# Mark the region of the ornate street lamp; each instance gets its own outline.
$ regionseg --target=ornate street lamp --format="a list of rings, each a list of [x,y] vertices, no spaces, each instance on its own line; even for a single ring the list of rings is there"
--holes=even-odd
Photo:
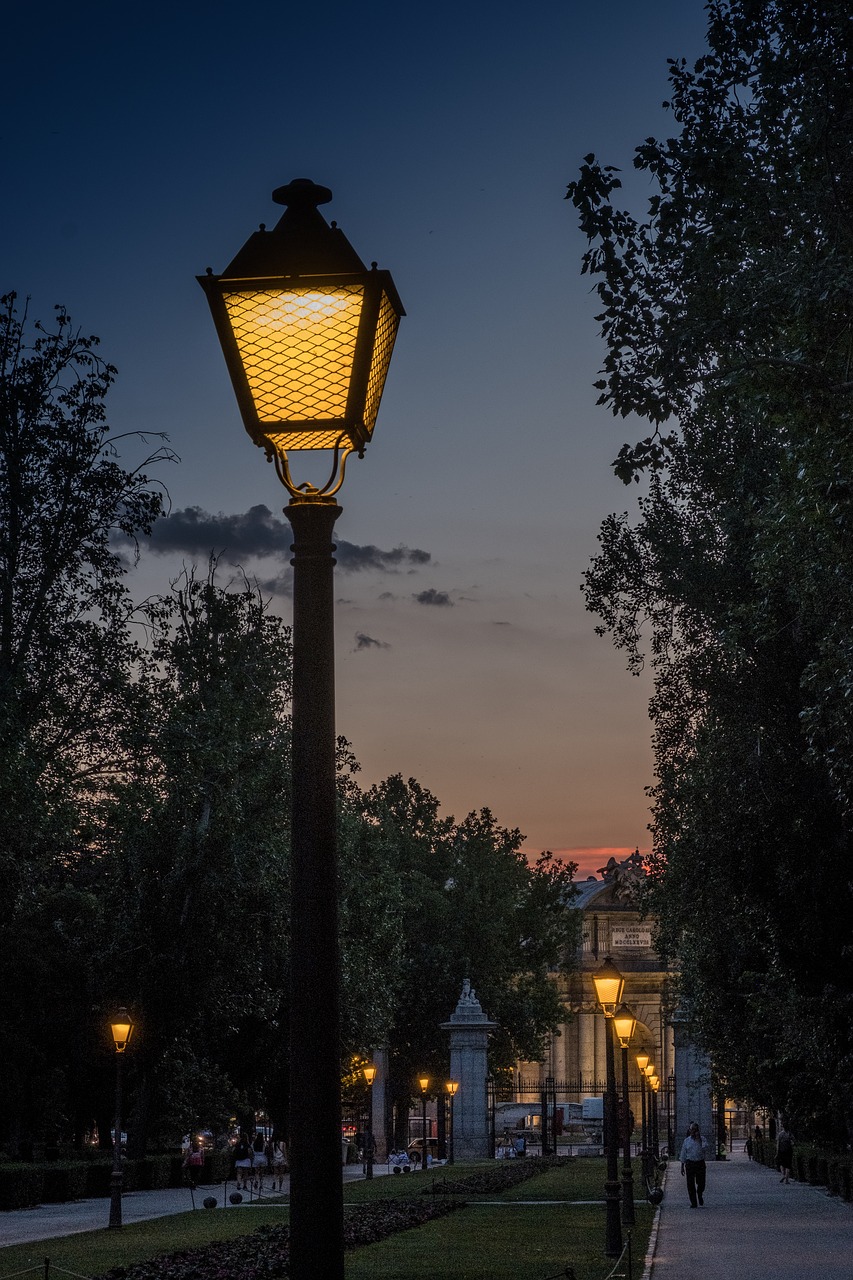
[[[418,1077],[418,1082],[421,1090],[422,1098],[422,1158],[421,1167],[424,1171],[428,1167],[427,1154],[427,1115],[426,1111],[427,1103],[427,1097],[430,1081],[430,1077],[424,1074]]]
[[[633,1226],[635,1222],[635,1213],[633,1191],[633,1177],[631,1155],[631,1125],[629,1097],[628,1050],[636,1025],[636,1020],[632,1012],[625,1004],[621,1004],[614,1016],[613,1023],[615,1032],[620,1041],[622,1061],[623,1120],[622,1214],[622,1224],[628,1226]]]
[[[454,1161],[453,1136],[454,1128],[454,1100],[459,1088],[459,1082],[450,1080],[445,1085],[450,1100],[449,1119],[448,1163],[452,1165]]]
[[[362,1073],[368,1086],[368,1112],[367,1131],[365,1137],[365,1176],[367,1180],[373,1179],[373,1158],[374,1140],[373,1129],[374,1125],[373,1102],[373,1085],[377,1072],[377,1067],[372,1064],[365,1064],[362,1068]]]
[[[110,1025],[116,1056],[115,1122],[113,1146],[113,1163],[111,1176],[109,1228],[120,1229],[122,1225],[122,1205],[123,1173],[121,1147],[122,1117],[122,1070],[125,1053],[133,1033],[134,1025],[126,1009],[122,1006],[110,1021]]]
[[[645,1177],[646,1172],[647,1142],[646,1085],[645,1068],[649,1065],[650,1057],[645,1051],[636,1055],[636,1061],[640,1076],[641,1086],[642,1123],[641,1134],[641,1161]]]
[[[597,998],[606,1019],[605,1047],[606,1051],[606,1091],[605,1114],[606,1171],[605,1192],[606,1218],[606,1256],[618,1257],[622,1250],[622,1238],[620,1218],[620,1192],[618,1176],[618,1125],[613,1036],[611,1025],[621,1000],[624,987],[624,979],[609,957],[593,976]]]
[[[660,1079],[656,1074],[652,1074],[649,1078],[649,1083],[651,1091],[652,1113],[652,1149],[656,1161],[660,1156],[659,1141],[658,1100],[658,1092],[660,1085]]]
[[[340,1165],[341,1111],[334,686],[333,526],[341,511],[335,500],[349,454],[362,452],[372,436],[402,308],[389,272],[366,267],[338,227],[327,223],[317,208],[332,198],[328,189],[298,178],[272,195],[286,210],[274,228],[255,232],[220,276],[210,271],[199,280],[207,296],[246,430],[272,461],[291,498],[285,511],[294,533],[291,840],[290,1111],[291,1206],[290,1211],[290,1263],[293,1280],[343,1280],[343,1198]],[[290,455],[305,450],[327,450],[331,455],[329,479],[320,487],[293,478]]]

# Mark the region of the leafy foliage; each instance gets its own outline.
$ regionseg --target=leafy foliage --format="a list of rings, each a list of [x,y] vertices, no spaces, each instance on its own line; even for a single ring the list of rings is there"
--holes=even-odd
[[[670,62],[671,106],[678,133],[663,141],[648,139],[636,150],[634,164],[656,184],[645,219],[613,206],[617,172],[589,156],[568,191],[591,243],[583,269],[596,277],[606,354],[599,401],[620,415],[637,414],[652,423],[653,435],[623,447],[614,467],[621,480],[647,482],[638,523],[613,515],[602,526],[601,551],[584,581],[587,600],[636,672],[650,658],[655,674],[654,876],[649,905],[661,918],[661,946],[681,964],[683,997],[728,1089],[816,1124],[815,1098],[829,1126],[851,1125],[853,954],[850,949],[851,665],[851,357],[853,353],[853,174],[848,161],[853,140],[853,16],[839,0],[711,0],[707,52],[691,69],[683,60]]]

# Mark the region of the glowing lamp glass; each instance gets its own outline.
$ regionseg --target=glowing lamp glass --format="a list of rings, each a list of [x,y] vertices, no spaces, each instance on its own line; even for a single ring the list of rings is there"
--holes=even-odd
[[[614,1016],[614,1025],[617,1037],[623,1047],[627,1047],[634,1033],[636,1025],[636,1020],[630,1009],[623,1003],[617,1010]]]
[[[445,1086],[448,1093],[451,1097],[455,1096],[459,1088],[459,1082],[455,1081],[447,1081]]]
[[[377,1067],[371,1064],[367,1064],[362,1067],[362,1073],[367,1084],[372,1086],[377,1073]]]
[[[646,1068],[649,1064],[651,1056],[646,1053],[641,1053],[636,1055],[636,1061],[639,1071],[644,1075]]]
[[[133,1032],[134,1025],[126,1009],[122,1007],[110,1023],[111,1031],[115,1047],[117,1053],[123,1053],[126,1049]]]
[[[600,969],[593,976],[597,999],[605,1015],[609,1017],[613,1016],[621,1000],[624,987],[624,978],[608,956]]]
[[[425,1093],[428,1089],[430,1082],[430,1077],[426,1075],[418,1076],[418,1081],[421,1091]]]

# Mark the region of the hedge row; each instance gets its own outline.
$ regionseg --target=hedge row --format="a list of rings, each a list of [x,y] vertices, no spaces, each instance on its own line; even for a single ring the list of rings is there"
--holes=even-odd
[[[18,1209],[41,1203],[58,1203],[77,1199],[109,1196],[112,1167],[112,1160],[86,1160],[57,1161],[46,1163],[0,1163],[0,1210]],[[182,1157],[176,1154],[160,1154],[137,1160],[126,1160],[123,1165],[124,1189],[130,1191],[156,1190],[181,1186],[185,1180]],[[220,1182],[231,1176],[232,1154],[227,1151],[207,1153],[204,1168],[198,1181],[204,1184]]]
[[[808,1146],[795,1148],[792,1169],[793,1175],[798,1181],[812,1185],[826,1187],[829,1194],[839,1196],[848,1202],[853,1201],[853,1155],[825,1153]],[[755,1142],[753,1150],[753,1158],[771,1169],[777,1169],[775,1142]]]

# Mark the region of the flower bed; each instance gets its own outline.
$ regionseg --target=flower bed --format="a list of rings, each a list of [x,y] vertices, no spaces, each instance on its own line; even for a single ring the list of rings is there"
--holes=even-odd
[[[270,1280],[288,1275],[289,1228],[285,1226],[264,1226],[247,1235],[198,1248],[167,1255],[126,1267],[115,1268],[106,1273],[102,1280],[261,1280]],[[418,1200],[382,1200],[362,1207],[347,1216],[344,1226],[344,1243],[347,1250],[380,1241],[391,1235],[423,1224],[465,1206],[460,1202],[425,1203]]]
[[[492,1169],[461,1177],[434,1181],[432,1186],[423,1189],[424,1195],[450,1195],[493,1194],[502,1192],[551,1169],[565,1166],[572,1162],[572,1157],[557,1156],[529,1160],[501,1162]]]

